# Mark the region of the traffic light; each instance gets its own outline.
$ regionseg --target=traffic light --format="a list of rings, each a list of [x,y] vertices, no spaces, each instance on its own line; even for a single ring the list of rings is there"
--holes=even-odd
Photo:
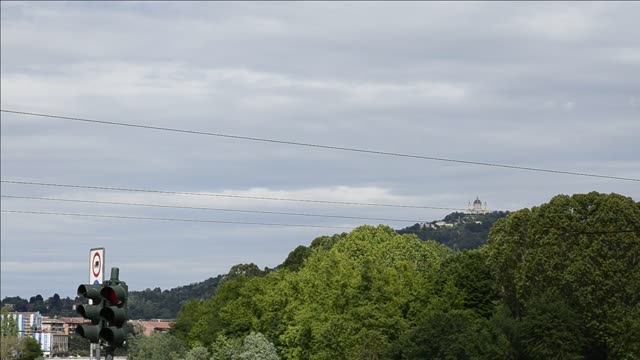
[[[83,318],[91,320],[91,325],[86,324],[80,325],[76,328],[76,333],[87,339],[92,343],[99,343],[99,335],[103,325],[103,321],[100,314],[104,304],[101,295],[102,285],[83,284],[78,287],[77,292],[78,295],[91,300],[92,304],[82,304],[77,306],[76,311],[81,314]]]
[[[128,319],[128,308],[127,304],[128,290],[126,283],[119,281],[111,281],[111,285],[105,286],[100,293],[105,305],[102,309],[99,314],[106,322],[107,326],[101,329],[99,336],[112,346],[121,346],[126,339],[127,332],[126,323]]]
[[[76,333],[87,339],[92,343],[99,343],[101,339],[107,344],[109,352],[115,348],[123,345],[127,335],[127,330],[126,325],[128,318],[128,308],[127,304],[128,292],[128,287],[125,282],[119,280],[119,268],[111,268],[111,279],[104,282],[104,284],[84,284],[79,286],[77,294],[91,300],[92,304],[84,304],[77,306],[77,312],[81,314],[84,318],[91,320],[91,324],[79,325],[76,329]]]

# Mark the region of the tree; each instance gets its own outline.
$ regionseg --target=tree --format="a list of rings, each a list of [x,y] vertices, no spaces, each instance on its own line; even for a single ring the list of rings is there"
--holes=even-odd
[[[8,336],[0,338],[0,359],[14,359],[18,356],[20,349],[20,344],[18,336]]]
[[[146,337],[143,335],[129,336],[128,342],[129,350],[128,358],[131,360],[176,360],[182,358],[185,352],[185,348],[183,342],[170,334],[164,333],[153,333],[150,337]]]
[[[525,315],[518,324],[519,329],[518,333],[520,337],[518,341],[523,347],[522,357],[526,357],[534,360],[557,359],[582,359],[585,340],[580,328],[580,316],[560,298],[553,293],[548,293],[530,301]]]
[[[17,360],[34,360],[43,356],[43,354],[39,343],[34,339],[30,337],[25,337],[21,339],[20,352]]]
[[[18,328],[16,320],[11,314],[8,306],[3,306],[1,310],[1,315],[0,334],[2,338],[9,337],[14,337],[18,335]]]
[[[209,352],[207,348],[202,346],[197,346],[187,352],[185,357],[184,360],[209,360],[210,356]]]
[[[302,267],[304,262],[311,252],[311,248],[307,247],[303,245],[300,245],[290,252],[288,256],[282,264],[281,267],[292,271],[297,271]]]
[[[492,327],[489,321],[480,317],[469,310],[443,309],[433,309],[425,312],[424,316],[414,328],[403,334],[402,359],[506,359],[508,351],[508,343],[506,338]]]
[[[70,354],[78,356],[88,356],[89,354],[90,341],[87,339],[73,332],[69,335],[68,346]]]
[[[470,250],[457,253],[447,258],[443,264],[442,271],[442,281],[451,283],[455,288],[459,290],[462,297],[463,307],[473,311],[487,319],[491,317],[495,309],[495,304],[499,298],[496,290],[494,277],[486,260],[486,255],[480,250]]]
[[[265,275],[265,272],[261,270],[255,263],[251,263],[249,264],[239,264],[232,266],[228,273],[225,277],[225,280],[230,280],[235,278],[239,276],[252,277],[257,277]]]
[[[557,339],[541,339],[550,348],[561,342],[567,331],[574,333],[571,338],[579,344],[579,335],[584,334],[585,342],[581,355],[591,359],[620,358],[633,358],[636,339],[632,340],[626,334],[636,328],[633,321],[629,322],[627,317],[640,302],[640,203],[618,194],[602,194],[593,192],[588,194],[560,195],[553,198],[549,203],[530,209],[524,209],[511,214],[508,218],[498,221],[491,231],[486,251],[501,297],[511,311],[514,318],[529,321],[524,318],[539,311],[535,317],[546,316],[544,311],[552,311],[539,304],[539,299],[550,293],[579,317],[579,327],[566,328],[559,333]],[[567,312],[568,319],[574,316]]]
[[[212,346],[212,360],[233,360],[235,356],[239,353],[242,346],[242,342],[240,338],[229,338],[223,335],[219,335],[215,341]]]
[[[346,358],[386,358],[402,332],[412,324],[410,318],[419,307],[423,297],[428,297],[432,284],[437,277],[437,270],[444,259],[451,254],[450,250],[433,242],[422,242],[412,235],[398,235],[389,227],[362,226],[343,237],[328,249],[315,248],[302,269],[287,278],[287,289],[281,291],[288,294],[289,300],[285,308],[283,333],[278,334],[284,357],[325,359]]]
[[[280,360],[274,345],[266,339],[264,335],[252,332],[245,337],[244,341],[239,353],[232,358],[235,360]]]

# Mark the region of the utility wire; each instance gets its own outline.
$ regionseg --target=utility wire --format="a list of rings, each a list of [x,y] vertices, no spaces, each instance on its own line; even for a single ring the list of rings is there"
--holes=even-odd
[[[276,215],[301,216],[311,217],[332,218],[366,220],[386,221],[397,222],[412,222],[417,223],[422,221],[420,220],[385,218],[362,217],[339,215],[300,213],[265,211],[253,210],[235,209],[200,207],[168,205],[141,203],[118,202],[106,201],[85,200],[56,198],[49,198],[25,196],[1,195],[2,198],[37,200],[68,202],[94,204],[120,205],[129,206],[168,208],[183,209],[212,211],[231,212],[250,213]]]
[[[468,209],[446,207],[424,206],[413,205],[393,204],[371,203],[334,201],[305,199],[283,198],[271,197],[249,196],[225,194],[189,192],[159,190],[147,189],[98,186],[52,183],[36,182],[5,180],[0,180],[1,183],[40,186],[89,189],[98,190],[120,191],[131,192],[154,193],[181,195],[233,198],[260,200],[285,201],[292,202],[314,203],[338,205],[349,205],[360,206],[383,207],[406,208],[425,209],[448,210],[456,210],[465,211]]]
[[[76,121],[97,124],[164,131],[189,134],[210,136],[240,140],[298,146],[304,147],[325,149],[361,153],[409,158],[481,166],[549,173],[579,176],[600,178],[629,181],[640,182],[640,179],[569,171],[540,168],[483,162],[437,157],[375,150],[308,143],[257,137],[227,134],[183,129],[163,127],[130,123],[90,119],[86,118],[72,117],[40,113],[28,112],[4,109],[0,109],[1,112],[15,114],[50,118],[54,119]]]
[[[188,219],[182,218],[167,218],[149,217],[131,216],[109,215],[96,214],[76,213],[50,212],[31,211],[11,210],[2,209],[1,212],[6,213],[29,214],[50,215],[80,217],[103,218],[137,220],[151,220],[156,221],[179,222],[211,223],[222,224],[256,225],[261,226],[287,227],[310,228],[352,229],[354,227],[338,226],[333,226],[302,224],[274,223],[253,222],[233,221],[211,220]]]

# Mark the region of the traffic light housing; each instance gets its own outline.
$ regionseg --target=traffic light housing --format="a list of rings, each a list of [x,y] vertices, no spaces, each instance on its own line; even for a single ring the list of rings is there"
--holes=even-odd
[[[106,321],[107,326],[102,328],[98,336],[114,346],[121,346],[126,339],[127,332],[128,308],[127,304],[128,290],[126,283],[119,281],[115,281],[111,285],[103,287],[100,293],[105,305],[100,312],[100,317]]]
[[[79,286],[77,294],[92,301],[88,304],[77,305],[76,311],[86,319],[90,319],[92,324],[87,324],[79,325],[76,329],[76,333],[87,339],[92,343],[99,343],[101,339],[112,349],[123,345],[127,335],[128,305],[128,287],[125,282],[119,280],[119,268],[111,268],[111,279],[104,282],[104,284],[84,284]]]
[[[100,314],[104,304],[100,293],[104,285],[96,284],[83,284],[78,287],[77,292],[78,295],[91,300],[91,304],[81,304],[76,307],[77,312],[84,318],[91,320],[91,324],[85,324],[79,325],[76,329],[76,333],[87,339],[92,343],[99,343],[99,334],[103,326],[103,321]]]

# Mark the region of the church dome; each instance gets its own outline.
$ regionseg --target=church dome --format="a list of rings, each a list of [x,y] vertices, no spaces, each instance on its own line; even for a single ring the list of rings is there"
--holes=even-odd
[[[476,205],[482,205],[482,203],[477,196],[476,200],[474,200],[473,204]]]

